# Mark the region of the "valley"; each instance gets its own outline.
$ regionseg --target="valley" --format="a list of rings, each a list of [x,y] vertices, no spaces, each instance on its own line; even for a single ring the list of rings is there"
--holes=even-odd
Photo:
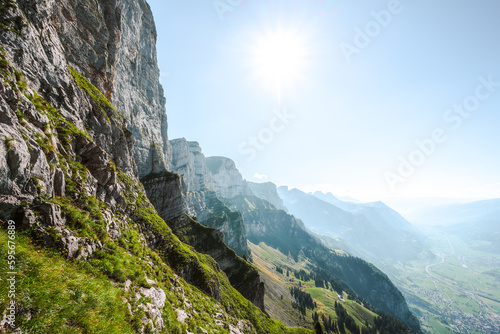
[[[491,334],[500,332],[500,291],[498,287],[500,283],[500,255],[480,251],[456,237],[439,233],[435,233],[427,240],[431,249],[436,255],[435,261],[431,263],[424,261],[415,261],[395,266],[394,277],[394,282],[404,293],[413,312],[419,316],[423,331],[430,333],[482,333]]]
[[[193,80],[183,105],[172,104],[172,131],[167,120],[167,99],[186,94],[162,86],[157,50],[158,35],[153,10],[146,0],[43,1],[0,0],[0,239],[3,273],[0,279],[0,333],[314,334],[369,334],[500,333],[500,256],[498,224],[500,199],[431,209],[416,217],[430,224],[421,229],[381,201],[366,203],[317,191],[313,194],[281,184],[318,184],[304,177],[318,173],[319,166],[325,166],[323,178],[351,176],[352,168],[337,174],[318,155],[308,160],[300,150],[288,156],[311,162],[315,168],[301,168],[287,179],[278,177],[295,165],[278,159],[249,169],[225,146],[239,140],[230,132],[237,127],[192,116],[182,122],[174,116],[189,114],[190,102],[204,100]],[[221,147],[197,135],[209,129],[211,138],[224,134]],[[247,108],[229,108],[254,117],[260,108],[249,103]],[[181,63],[194,67],[199,62],[189,58],[170,61],[173,69]],[[271,116],[271,125],[292,115],[285,112]],[[320,139],[316,130],[308,150],[327,140]],[[183,18],[169,29],[174,33],[188,33],[180,28]],[[267,173],[265,165],[279,165],[279,173]],[[220,120],[213,110],[202,108],[204,113]],[[246,104],[241,96],[233,95],[239,106]],[[16,274],[16,282],[5,279],[4,274]],[[180,51],[176,43],[165,54]],[[241,118],[233,124],[251,126]],[[205,156],[202,146],[209,152],[223,155]],[[265,127],[260,133],[279,132]],[[211,59],[210,53],[193,52]],[[224,77],[210,74],[218,81]],[[292,148],[300,147],[284,140]]]
[[[265,307],[270,316],[279,320],[288,326],[295,326],[312,327],[319,318],[325,327],[329,327],[324,323],[333,324],[332,332],[337,334],[337,330],[342,333],[377,333],[377,329],[381,331],[380,318],[378,314],[372,310],[370,306],[351,299],[349,295],[343,291],[336,292],[327,282],[322,282],[312,279],[304,279],[295,273],[300,271],[305,273],[314,274],[306,269],[311,267],[311,263],[303,257],[299,257],[298,261],[263,243],[255,244],[249,243],[255,265],[258,269],[266,286]],[[298,289],[311,296],[313,306],[305,308],[305,312],[300,312],[290,291],[293,288]],[[343,308],[350,320],[341,319],[343,315]],[[394,327],[387,327],[386,330],[395,331]],[[401,333],[407,332],[403,330]]]

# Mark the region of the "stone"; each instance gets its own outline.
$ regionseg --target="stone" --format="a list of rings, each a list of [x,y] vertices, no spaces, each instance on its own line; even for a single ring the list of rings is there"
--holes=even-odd
[[[5,221],[10,220],[15,218],[18,209],[21,204],[21,202],[17,197],[8,195],[0,195],[0,219]]]
[[[213,190],[221,197],[230,199],[239,196],[250,196],[254,195],[248,185],[246,180],[244,180],[241,174],[238,170],[233,160],[225,157],[206,157],[206,163],[211,175],[214,183]]]
[[[66,185],[65,181],[64,172],[59,168],[55,168],[54,171],[52,179],[53,179],[53,192],[54,196],[58,196],[63,197],[65,196],[65,185]]]
[[[43,203],[37,208],[44,219],[45,223],[50,226],[61,227],[65,226],[66,221],[67,220],[63,219],[61,210],[60,206],[55,204],[49,203]]]
[[[61,239],[61,248],[67,251],[67,258],[71,259],[76,257],[79,246],[79,238],[72,236],[68,236],[70,237],[65,237]]]
[[[186,319],[190,318],[189,317],[188,313],[185,311],[181,309],[176,309],[177,317],[177,321],[184,323]]]
[[[152,304],[153,304],[159,308],[163,308],[165,304],[166,299],[166,295],[164,291],[161,288],[157,287],[153,287],[148,289],[146,288],[141,287],[139,290],[142,295],[146,297],[151,299]]]
[[[201,148],[197,142],[188,141],[184,138],[176,139],[170,141],[172,148],[172,171],[181,175],[184,179],[187,186],[187,191],[190,192],[197,191],[212,190],[214,185],[209,171],[206,165],[206,160]]]
[[[27,208],[23,208],[23,214],[22,223],[25,227],[30,228],[32,228],[37,222],[36,217],[34,213],[31,209]]]
[[[278,193],[277,187],[274,183],[270,182],[260,183],[251,182],[247,181],[248,185],[255,196],[267,201],[275,206],[279,210],[287,211],[282,199]]]

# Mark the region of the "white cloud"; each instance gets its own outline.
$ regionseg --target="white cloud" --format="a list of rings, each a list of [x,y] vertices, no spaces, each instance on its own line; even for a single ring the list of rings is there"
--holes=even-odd
[[[257,179],[262,180],[268,179],[267,175],[259,174],[260,173],[255,173],[253,177]]]

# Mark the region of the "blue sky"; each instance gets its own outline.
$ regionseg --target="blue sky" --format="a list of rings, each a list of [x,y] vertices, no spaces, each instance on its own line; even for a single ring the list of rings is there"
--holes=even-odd
[[[363,2],[326,0],[242,1],[235,0],[195,1],[148,0],[154,12],[158,33],[158,55],[162,83],[165,89],[170,138],[182,137],[199,142],[206,156],[221,155],[234,159],[244,177],[253,181],[268,181],[309,191],[320,190],[367,200],[417,197],[500,198],[500,156],[497,152],[500,139],[500,62],[500,3],[496,1],[420,1],[400,0]],[[261,64],[275,52],[279,60],[271,65],[281,68],[281,82],[279,92],[271,69]]]

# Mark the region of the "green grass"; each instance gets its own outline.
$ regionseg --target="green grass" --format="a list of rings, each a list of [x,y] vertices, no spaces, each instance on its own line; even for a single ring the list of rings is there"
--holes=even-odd
[[[429,323],[431,327],[435,332],[435,333],[444,334],[453,334],[455,333],[447,328],[437,320],[436,319],[432,319]]]
[[[24,313],[30,312],[30,317],[18,317],[17,321],[23,331],[29,333],[135,333],[139,330],[141,313],[132,299],[133,292],[124,292],[123,283],[129,278],[133,283],[133,288],[149,287],[146,277],[154,280],[167,294],[166,305],[162,312],[166,327],[163,333],[184,334],[188,330],[196,334],[203,333],[202,327],[212,333],[227,333],[228,331],[216,325],[213,314],[222,312],[229,323],[236,325],[240,319],[247,319],[258,333],[279,334],[283,333],[302,334],[312,334],[310,330],[298,328],[289,329],[277,321],[270,318],[233,288],[215,261],[210,256],[195,252],[193,248],[181,242],[157,213],[146,196],[142,185],[135,179],[123,173],[110,161],[102,167],[115,172],[126,204],[113,210],[106,204],[87,194],[84,186],[90,174],[88,168],[78,160],[74,152],[74,141],[79,135],[93,141],[85,130],[80,130],[65,118],[62,113],[36,93],[30,94],[25,93],[27,85],[22,78],[22,74],[7,63],[1,72],[11,86],[24,93],[38,111],[49,118],[49,125],[45,135],[40,134],[21,112],[19,116],[25,123],[21,133],[26,141],[33,139],[47,153],[51,152],[57,161],[51,167],[57,166],[63,170],[66,183],[66,196],[53,198],[39,190],[36,206],[25,202],[38,216],[37,207],[38,203],[48,202],[60,206],[68,227],[75,236],[88,238],[101,245],[88,260],[68,260],[60,242],[62,237],[56,228],[47,227],[46,231],[56,246],[52,248],[37,246],[41,234],[35,230],[18,233],[17,258],[19,262],[19,273],[17,301]],[[73,77],[78,84],[93,100],[102,112],[120,115],[103,95],[85,78],[70,68]],[[121,237],[112,240],[106,233],[105,210],[120,224]],[[176,320],[175,309],[186,309],[188,301],[194,308],[186,310],[192,315],[183,325]],[[5,280],[0,280],[0,312],[5,311],[7,286]],[[0,233],[0,261],[6,258],[5,253],[6,235],[4,227]],[[199,281],[189,284],[181,278],[187,270]],[[210,288],[216,288],[220,283],[220,302],[210,296]],[[135,313],[133,317],[127,311],[126,299],[130,302]],[[154,246],[145,241],[145,236],[156,238]],[[179,177],[170,173],[168,177]]]
[[[37,333],[135,333],[129,323],[129,317],[126,306],[123,302],[124,291],[112,284],[107,277],[92,275],[84,271],[77,265],[64,260],[61,255],[52,250],[43,249],[32,244],[26,236],[18,233],[16,240],[16,260],[18,264],[19,273],[16,278],[16,304],[33,316],[31,320],[21,318],[19,323],[26,332]],[[7,299],[7,283],[3,278],[0,282],[0,312],[5,311]],[[7,235],[3,226],[0,232],[0,244],[2,248],[2,260],[6,258]]]
[[[398,285],[403,289],[419,298],[417,303],[412,302],[413,298],[409,298],[410,306],[419,310],[423,314],[420,318],[425,329],[433,333],[451,333],[454,326],[460,326],[457,321],[464,323],[473,328],[475,320],[480,318],[482,314],[492,312],[462,291],[464,290],[471,291],[473,286],[475,292],[496,300],[500,300],[500,291],[496,272],[488,274],[496,264],[500,263],[497,255],[491,253],[481,252],[456,237],[435,235],[429,242],[435,254],[446,254],[445,261],[441,264],[430,267],[429,271],[442,282],[434,282],[425,271],[425,267],[430,263],[437,263],[440,258],[432,261],[414,261],[398,267],[399,271],[397,277]],[[500,310],[500,305],[493,301],[476,296],[476,298],[496,311]],[[454,253],[450,247],[449,241],[453,246]],[[464,262],[467,267],[463,266]],[[447,300],[446,304],[443,299]]]
[[[95,103],[103,115],[110,121],[108,114],[108,112],[113,112],[114,115],[119,117],[124,120],[124,116],[120,113],[104,95],[101,91],[100,91],[87,79],[70,66],[67,66],[70,72],[78,86],[88,94]]]
[[[313,282],[302,283],[306,290],[311,294],[312,298],[318,302],[318,309],[313,311],[321,312],[327,315],[331,315],[333,319],[337,318],[335,311],[335,302],[339,302],[355,320],[357,325],[360,326],[365,327],[365,323],[373,324],[374,320],[377,315],[356,302],[348,299],[345,293],[343,295],[345,302],[340,302],[336,292],[323,288],[315,287]]]
[[[12,141],[14,141],[14,139],[9,137],[4,137],[5,146],[9,152],[12,148]]]

